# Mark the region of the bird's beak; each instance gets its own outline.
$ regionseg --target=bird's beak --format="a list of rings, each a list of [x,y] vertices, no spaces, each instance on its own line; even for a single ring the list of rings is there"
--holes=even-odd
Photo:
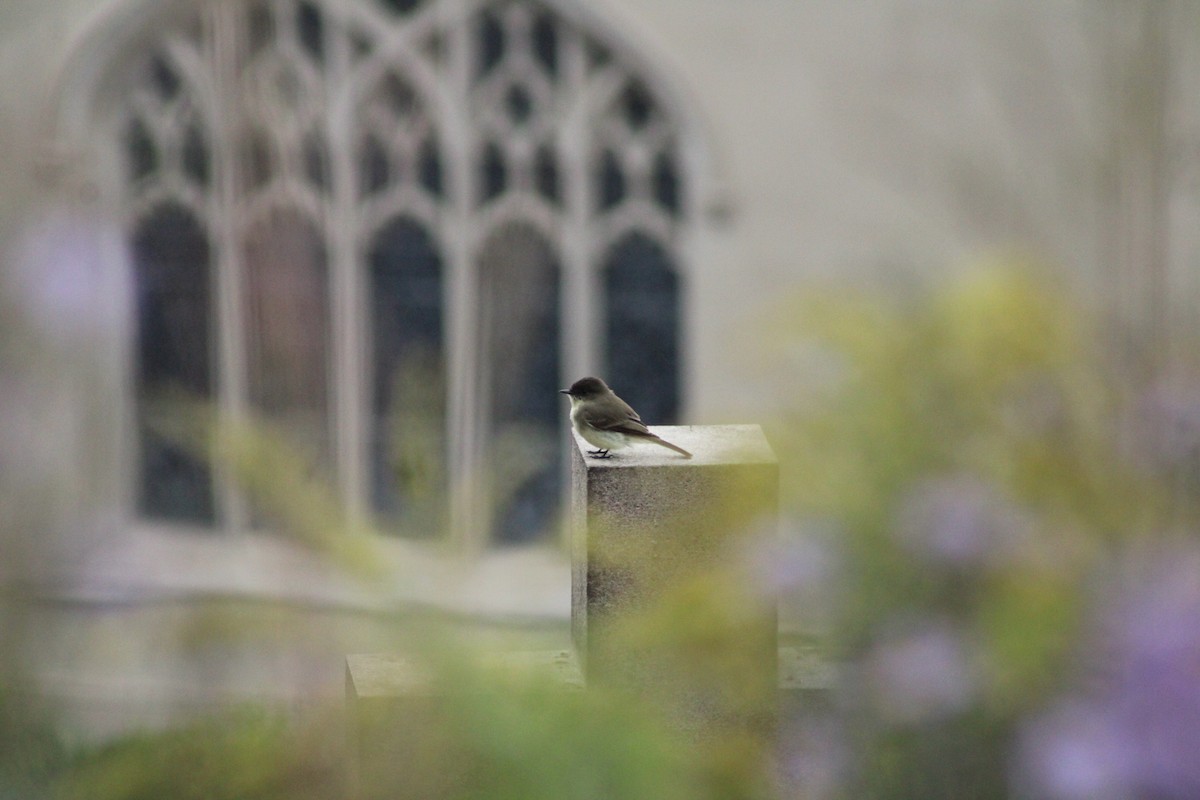
[[[570,390],[568,389],[562,389],[564,390],[559,390],[559,393],[563,394],[570,395]]]

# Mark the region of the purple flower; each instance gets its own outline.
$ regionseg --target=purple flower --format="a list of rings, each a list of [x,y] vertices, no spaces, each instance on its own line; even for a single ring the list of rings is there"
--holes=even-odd
[[[778,607],[780,626],[795,632],[819,634],[830,630],[841,599],[841,565],[831,532],[816,524],[802,525],[785,525],[785,531],[779,532],[773,524],[765,531],[749,537],[740,556],[746,579],[757,594]]]
[[[1102,611],[1088,676],[1089,691],[1080,692],[1029,727],[1019,752],[1019,768],[1037,795],[1055,798],[1111,797],[1200,798],[1200,552],[1193,549],[1139,564],[1128,589],[1119,591],[1113,603]]]
[[[125,279],[119,263],[105,261],[104,252],[123,254],[115,232],[90,219],[64,212],[49,215],[32,226],[19,238],[12,254],[17,276],[17,293],[37,327],[59,341],[76,341],[116,327],[120,316],[121,302],[125,294]]]
[[[986,562],[1005,560],[1019,545],[1025,526],[1022,514],[992,486],[965,473],[924,480],[901,499],[893,533],[903,546],[916,556],[945,566],[960,567],[980,565]]]
[[[865,676],[875,707],[886,721],[903,724],[920,722],[961,711],[969,705],[975,695],[976,681],[968,660],[967,649],[961,635],[948,621],[925,620],[909,631],[893,633],[885,636],[868,655],[865,665]]]
[[[744,557],[751,579],[767,593],[774,594],[789,592],[827,589],[837,571],[837,560],[831,546],[832,536],[815,523],[807,525],[792,524],[784,526],[785,530],[777,533],[772,525],[765,531],[752,536]]]
[[[1129,753],[1121,734],[1105,712],[1082,702],[1075,701],[1066,703],[1027,728],[1018,744],[1020,767],[1019,784],[1023,784],[1024,794],[1061,800],[1102,800],[1125,796],[1123,777],[1129,769],[1123,763]]]

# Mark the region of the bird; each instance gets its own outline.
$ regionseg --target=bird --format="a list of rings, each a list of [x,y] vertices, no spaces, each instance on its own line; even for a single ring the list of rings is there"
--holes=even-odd
[[[588,376],[575,381],[570,388],[559,391],[569,397],[571,404],[570,418],[574,429],[582,438],[597,449],[588,451],[588,455],[597,458],[609,458],[610,451],[621,449],[633,443],[641,442],[655,444],[672,450],[687,458],[692,458],[692,453],[661,438],[649,430],[636,411],[614,393],[602,379]]]

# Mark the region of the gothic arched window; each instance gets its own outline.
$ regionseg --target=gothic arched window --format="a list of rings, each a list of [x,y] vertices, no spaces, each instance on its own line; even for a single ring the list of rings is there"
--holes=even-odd
[[[561,489],[564,409],[555,390],[589,371],[603,374],[653,422],[672,422],[682,407],[683,240],[695,206],[685,163],[685,124],[656,76],[610,32],[570,0],[254,0],[238,4],[209,0],[156,19],[102,70],[87,118],[110,143],[100,188],[122,215],[138,293],[130,352],[135,465],[129,471],[138,513],[148,518],[239,530],[257,519],[231,478],[171,436],[168,418],[180,397],[210,403],[230,418],[262,419],[285,433],[316,471],[335,482],[348,504],[418,536],[452,529],[480,541],[533,539],[554,526]]]

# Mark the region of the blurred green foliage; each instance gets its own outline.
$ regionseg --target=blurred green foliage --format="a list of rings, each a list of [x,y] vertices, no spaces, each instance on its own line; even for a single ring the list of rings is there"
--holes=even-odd
[[[627,695],[596,688],[585,690],[522,670],[481,667],[479,660],[446,651],[428,665],[435,676],[426,692],[415,692],[401,701],[404,705],[367,721],[360,736],[363,760],[357,789],[365,798],[418,798],[427,797],[494,798],[501,800],[626,797],[633,798],[709,798],[697,764],[683,741],[666,727],[655,713]]]
[[[0,689],[0,800],[23,800],[43,797],[51,784],[67,763],[67,749],[53,728],[44,712],[25,695],[18,693],[11,679]],[[24,687],[27,692],[33,687]]]
[[[820,356],[822,382],[798,370],[784,388],[797,402],[771,425],[771,441],[784,460],[782,501],[789,518],[821,521],[837,565],[828,597],[829,653],[839,664],[839,681],[821,703],[793,702],[777,721],[775,693],[745,680],[759,666],[745,636],[780,592],[798,588],[783,558],[768,581],[742,555],[774,539],[755,527],[756,502],[735,488],[683,524],[696,531],[745,529],[744,540],[679,573],[639,575],[640,548],[658,545],[632,537],[623,550],[593,554],[655,588],[645,611],[620,622],[612,640],[677,682],[647,697],[598,680],[585,691],[526,675],[486,669],[478,655],[432,636],[413,652],[433,678],[367,734],[382,758],[359,774],[345,745],[349,723],[336,708],[287,717],[261,712],[230,712],[175,730],[129,736],[100,746],[67,749],[46,725],[20,723],[0,694],[0,794],[68,799],[341,797],[355,789],[361,797],[551,798],[1010,797],[1014,742],[1023,724],[1077,677],[1078,645],[1111,553],[1161,528],[1194,522],[1194,509],[1169,476],[1132,455],[1121,428],[1131,413],[1120,373],[1098,348],[1097,323],[1031,265],[1003,265],[966,274],[925,297],[890,299],[864,293],[808,294],[783,306],[762,337],[766,361],[803,348]],[[372,562],[369,529],[344,518],[334,493],[301,467],[279,433],[262,426],[217,427],[197,413],[184,437],[232,472],[280,526],[351,567]],[[698,691],[729,725],[693,737],[672,723]],[[404,470],[442,469],[412,462]],[[794,531],[783,545],[800,544]]]
[[[901,304],[876,295],[806,296],[788,308],[772,339],[787,346],[803,340],[818,341],[839,364],[841,377],[816,410],[807,405],[778,425],[779,444],[798,456],[786,494],[797,508],[846,520],[856,527],[878,527],[893,513],[897,492],[924,474],[962,469],[999,484],[1048,513],[1111,534],[1124,533],[1141,508],[1126,499],[1147,497],[1155,485],[1131,470],[1114,448],[1115,399],[1094,348],[1098,340],[1080,309],[1068,301],[1068,293],[1033,278],[1031,268],[995,268],[974,272],[923,299]]]
[[[792,313],[783,341],[817,340],[839,364],[840,379],[819,400],[778,424],[774,437],[780,450],[789,454],[784,499],[795,515],[833,519],[845,534],[854,583],[845,596],[852,606],[847,641],[869,635],[874,622],[903,608],[978,606],[983,632],[1008,656],[1009,668],[1021,673],[1020,685],[1041,669],[1030,650],[1042,652],[1065,638],[1071,623],[1068,586],[1101,543],[1145,527],[1164,488],[1121,455],[1115,436],[1116,404],[1082,312],[1066,300],[1066,294],[1033,278],[1029,268],[998,268],[971,273],[924,299],[904,304],[874,296],[805,298]],[[925,479],[965,478],[990,488],[1020,516],[1021,538],[1008,552],[970,564],[969,576],[958,575],[909,550],[896,529],[907,493]],[[1021,645],[1006,640],[1014,624],[1034,619],[1050,629],[1043,635],[1022,623]]]
[[[158,800],[169,797],[184,800],[206,800],[334,798],[345,795],[340,753],[336,739],[326,735],[322,725],[290,726],[283,717],[255,710],[242,710],[200,721],[177,730],[132,735],[104,745],[79,751],[61,775],[51,796],[59,800]]]
[[[806,402],[776,425],[772,440],[788,457],[783,496],[792,516],[831,522],[843,565],[830,645],[849,670],[835,714],[846,727],[843,797],[1009,797],[1012,739],[1022,719],[1071,682],[1089,600],[1110,556],[1126,543],[1190,519],[1168,479],[1133,456],[1120,435],[1130,416],[1127,378],[1100,348],[1099,325],[1036,265],[999,264],[967,273],[926,296],[901,300],[871,295],[807,296],[784,309],[772,340],[785,349],[807,341],[834,377],[806,395]],[[924,694],[926,706],[897,713],[891,698]],[[918,632],[932,620],[945,637],[932,643]]]

